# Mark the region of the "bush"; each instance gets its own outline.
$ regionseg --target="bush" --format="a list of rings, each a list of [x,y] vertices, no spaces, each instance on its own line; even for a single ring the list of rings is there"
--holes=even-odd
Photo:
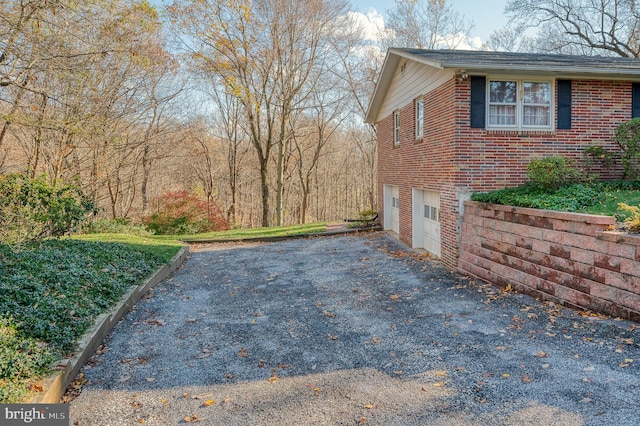
[[[0,316],[0,403],[15,403],[20,401],[28,392],[30,385],[30,379],[38,378],[44,376],[48,371],[49,364],[54,360],[53,354],[45,344],[38,344],[34,338],[25,338],[17,333],[15,324],[7,318]]]
[[[31,178],[22,174],[12,174],[0,177],[0,242],[17,247],[29,242],[40,240],[47,237],[58,237],[68,233],[84,221],[88,212],[93,211],[93,205],[83,194],[78,184],[67,184],[60,182],[48,183],[46,176]]]
[[[142,236],[147,236],[152,235],[143,224],[133,224],[128,218],[117,218],[115,219],[100,219],[85,223],[81,226],[81,233],[88,234],[112,233],[119,234],[124,234]]]
[[[574,161],[561,156],[552,156],[532,161],[528,164],[527,175],[532,183],[543,189],[547,189],[556,190],[568,183],[577,181],[580,177],[580,173],[576,167]]]
[[[158,200],[158,211],[149,217],[145,218],[144,222],[149,231],[159,234],[194,234],[213,231],[220,231],[229,229],[229,223],[219,206],[200,197],[194,192],[186,191],[168,192],[160,196]]]
[[[619,209],[624,211],[630,213],[630,217],[626,218],[625,222],[628,226],[629,231],[635,233],[640,233],[640,207],[636,206],[631,206],[624,203],[619,203],[618,206]]]
[[[635,118],[618,126],[615,132],[614,140],[621,149],[621,159],[624,171],[624,179],[632,179],[639,176],[640,144],[640,118]]]

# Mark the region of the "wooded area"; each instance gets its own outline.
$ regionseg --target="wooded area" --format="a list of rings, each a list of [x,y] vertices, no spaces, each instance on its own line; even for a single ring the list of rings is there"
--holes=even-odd
[[[154,212],[160,196],[168,191],[190,191],[222,208],[232,225],[247,227],[341,219],[376,207],[375,130],[361,123],[376,72],[356,23],[347,17],[347,4],[339,0],[196,2],[177,0],[162,13],[147,1],[127,0],[12,0],[1,3],[0,21],[0,175],[23,172],[35,177],[46,173],[49,180],[79,181],[85,194],[93,200],[101,217],[139,219]]]
[[[376,209],[376,129],[362,122],[387,47],[460,48],[469,37],[474,23],[453,9],[448,0],[395,0],[382,27],[372,37],[344,0],[175,0],[162,9],[146,0],[5,0],[0,5],[0,176],[19,172],[34,177],[46,174],[48,181],[76,182],[93,202],[100,217],[129,219],[136,222],[157,212],[160,202],[178,194],[188,194],[219,210],[231,226],[251,227],[333,220],[356,216],[363,210]],[[557,0],[509,0],[506,9],[512,25],[495,31],[483,49],[638,56],[640,11],[633,0],[604,2]]]

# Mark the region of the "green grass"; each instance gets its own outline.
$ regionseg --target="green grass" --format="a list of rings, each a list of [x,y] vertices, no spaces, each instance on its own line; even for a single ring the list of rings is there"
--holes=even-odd
[[[618,221],[622,221],[631,215],[627,212],[625,212],[618,209],[618,203],[623,203],[634,206],[640,206],[640,191],[626,190],[611,190],[604,193],[602,197],[594,204],[588,207],[583,210],[584,213],[612,216],[616,216]]]
[[[326,232],[326,222],[318,222],[309,224],[262,228],[240,229],[234,229],[226,231],[215,232],[193,235],[165,236],[159,236],[156,238],[165,238],[194,241],[201,240],[207,240],[218,239],[222,240],[229,239],[244,239],[270,237],[292,236],[310,233],[312,234]]]
[[[74,238],[52,239],[17,252],[0,243],[0,352],[0,403],[14,403],[23,400],[28,395],[32,381],[49,374],[48,366],[54,359],[58,359],[75,350],[77,340],[93,323],[96,317],[110,309],[123,295],[129,287],[140,284],[162,265],[167,263],[180,249],[182,243],[168,239],[163,240],[119,234],[95,234]]]
[[[125,234],[100,233],[96,234],[85,234],[72,236],[72,239],[76,240],[98,242],[120,243],[124,244],[133,249],[145,253],[149,253],[159,257],[164,263],[168,263],[184,244],[173,236],[140,236]]]

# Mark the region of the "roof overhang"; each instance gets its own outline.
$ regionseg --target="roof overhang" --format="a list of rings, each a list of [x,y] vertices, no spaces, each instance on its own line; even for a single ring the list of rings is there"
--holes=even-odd
[[[540,76],[568,79],[590,79],[640,81],[640,60],[627,58],[596,57],[524,54],[497,52],[479,52],[461,51],[459,55],[452,51],[433,51],[414,49],[404,49],[390,48],[387,53],[365,117],[365,123],[375,123],[398,66],[403,59],[414,61],[438,69],[450,69],[454,72],[464,71],[468,74],[483,75],[517,75]]]

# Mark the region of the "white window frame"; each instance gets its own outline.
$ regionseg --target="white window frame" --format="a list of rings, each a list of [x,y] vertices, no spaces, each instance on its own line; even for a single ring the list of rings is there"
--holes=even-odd
[[[401,111],[397,110],[393,112],[393,142],[395,146],[399,145],[400,143],[400,112]]]
[[[495,76],[489,76],[487,78],[486,115],[486,129],[509,130],[553,130],[555,123],[555,81],[552,79],[547,79],[536,77],[531,77]],[[490,120],[491,116],[491,106],[499,103],[491,103],[491,82],[497,81],[512,81],[516,82],[516,103],[515,101],[516,112],[515,123],[510,125],[500,124],[492,124]],[[524,104],[524,83],[545,83],[549,85],[549,110],[548,125],[524,125],[524,114],[525,106],[547,106],[547,104]],[[510,102],[503,105],[515,105]]]
[[[422,97],[418,97],[420,98],[415,99],[414,103],[415,117],[415,139],[419,139],[423,138],[424,134],[424,101]]]

